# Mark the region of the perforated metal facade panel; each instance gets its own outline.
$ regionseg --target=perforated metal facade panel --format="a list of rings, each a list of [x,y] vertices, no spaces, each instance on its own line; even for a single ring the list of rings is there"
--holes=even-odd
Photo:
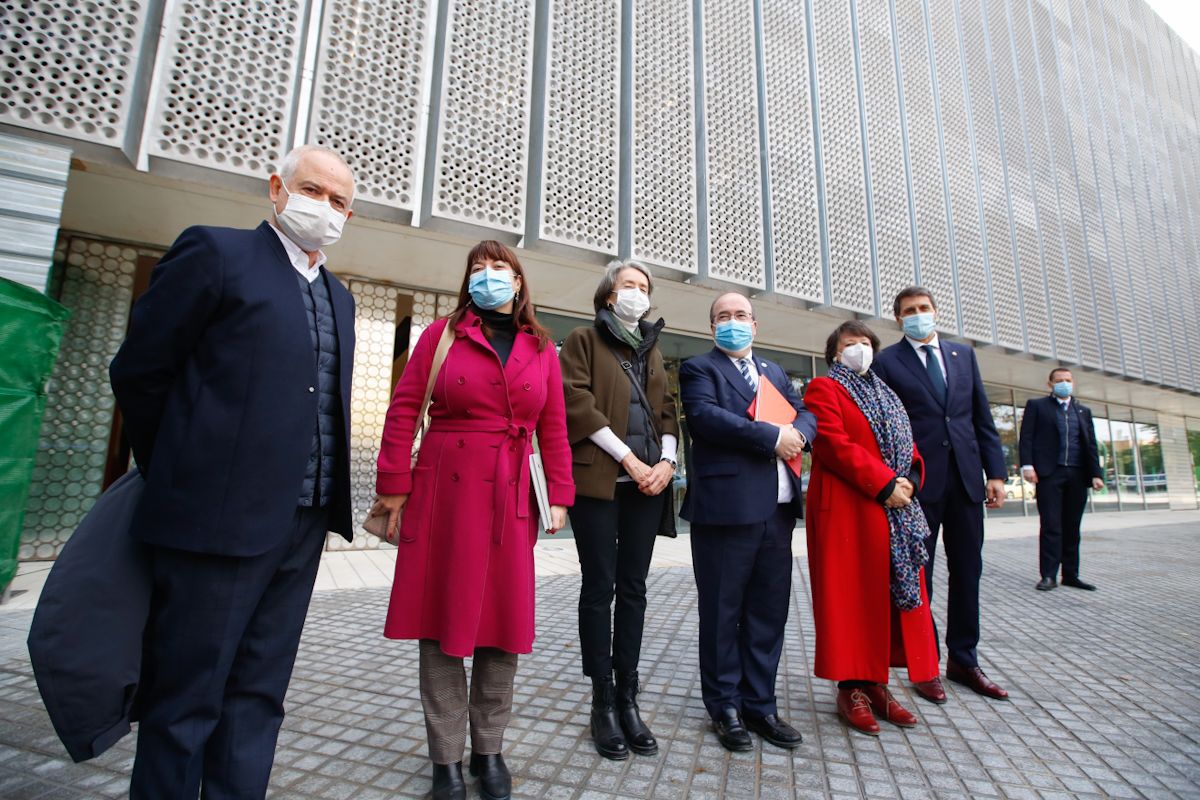
[[[326,0],[308,130],[309,141],[331,147],[344,156],[355,170],[358,198],[413,211],[420,143],[425,131],[420,129],[430,47],[430,0]]]
[[[884,317],[890,300],[898,290],[912,284],[915,279],[915,263],[905,161],[903,130],[901,125],[899,88],[889,0],[855,0],[857,26],[862,73],[875,253],[881,303]]]
[[[762,0],[768,143],[768,169],[770,177],[775,292],[820,302],[825,302],[821,262],[819,219],[813,137],[809,61],[804,4],[793,0]]]
[[[925,3],[921,0],[895,0],[896,39],[900,60],[911,172],[912,192],[921,283],[943,299],[939,308],[939,320],[945,329],[958,332],[957,303],[949,302],[955,297],[953,267],[950,248],[948,215],[940,137],[940,121],[936,112],[933,82],[931,44],[928,36]],[[884,280],[881,287],[882,316],[889,317],[893,293]]]
[[[115,146],[122,146],[129,121],[134,84],[150,3],[139,0],[95,0],[85,3],[68,0],[4,0],[0,7],[0,122]]]
[[[289,148],[307,2],[297,0],[264,3],[253,0],[228,0],[219,4],[184,0],[170,4],[156,68],[157,94],[152,100],[145,147],[150,155],[265,179]]]
[[[618,246],[618,191],[620,100],[620,72],[621,0],[556,0],[551,4],[541,214],[538,233],[541,238],[614,255]]]
[[[829,244],[829,270],[833,305],[866,313],[875,313],[875,291],[866,208],[865,179],[858,96],[855,80],[859,70],[856,62],[849,0],[824,0],[813,4],[820,135],[823,169],[826,230]]]
[[[1025,346],[1017,280],[1014,246],[1010,222],[1009,197],[1005,180],[1001,136],[996,116],[993,79],[989,68],[992,57],[988,45],[983,0],[961,0],[960,25],[973,137],[982,206],[986,250],[986,276],[983,285],[975,286],[963,282],[960,272],[960,288],[963,293],[978,291],[988,293],[993,309],[998,343],[1021,350]]]
[[[1036,42],[1028,3],[1018,3],[1010,7],[1020,89],[1022,94],[1030,165],[1029,176],[1037,210],[1041,237],[1039,242],[1047,294],[1047,310],[1053,335],[1054,354],[1061,362],[1074,363],[1079,360],[1078,327],[1075,318],[1060,204],[1058,182],[1066,176],[1060,175],[1050,145],[1047,110],[1043,101],[1049,88],[1042,81],[1042,46]],[[1043,28],[1048,27],[1048,21],[1042,21]]]
[[[1003,157],[1008,190],[1013,240],[1015,247],[1017,278],[1026,346],[1030,353],[1052,355],[1046,281],[1044,272],[1039,210],[1033,191],[1026,122],[1027,112],[1021,90],[1022,78],[1015,60],[1014,32],[1019,31],[1024,35],[1018,46],[1029,49],[1028,27],[1012,29],[1004,0],[986,0],[987,27],[1000,127]]]
[[[534,17],[533,0],[447,0],[449,5],[432,197],[432,215],[498,230],[517,233],[524,230],[525,218]]]
[[[632,255],[636,258],[693,273],[697,271],[698,246],[697,242],[696,151],[692,3],[687,0],[640,0],[634,7],[633,56],[634,72]]]
[[[994,337],[985,273],[983,241],[970,121],[968,116],[957,27],[957,10],[955,0],[928,0],[929,15],[932,28],[939,103],[943,128],[944,151],[951,210],[957,301],[963,334],[978,341],[992,342]]]
[[[707,0],[703,3],[704,67],[705,80],[706,182],[710,225],[708,229],[709,274],[713,277],[757,288],[765,288],[765,258],[761,170],[758,146],[759,136],[755,38],[753,4],[744,0]]]
[[[1098,327],[1100,367],[1112,371],[1119,371],[1122,359],[1118,337],[1114,295],[1112,291],[1104,224],[1099,204],[1092,145],[1082,92],[1081,67],[1072,33],[1068,0],[1054,0],[1056,47],[1062,79],[1063,99],[1068,121],[1081,216],[1082,232]],[[1077,313],[1082,301],[1077,297]]]

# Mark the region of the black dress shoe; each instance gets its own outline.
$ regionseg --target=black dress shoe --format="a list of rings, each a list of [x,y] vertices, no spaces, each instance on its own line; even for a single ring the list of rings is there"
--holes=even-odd
[[[462,773],[462,761],[447,765],[433,764],[432,784],[431,800],[466,800],[466,786]]]
[[[1083,590],[1092,591],[1096,591],[1096,586],[1081,580],[1077,577],[1064,577],[1061,582],[1063,586],[1067,586]]]
[[[1039,591],[1048,591],[1056,588],[1057,584],[1054,578],[1044,577],[1038,582],[1035,588]],[[1064,580],[1063,583],[1066,585],[1068,581]]]
[[[786,749],[793,749],[799,747],[802,742],[801,734],[774,714],[759,717],[747,713],[744,718],[746,727],[758,734],[765,740],[778,747]]]
[[[737,710],[732,707],[727,707],[721,711],[719,716],[713,722],[715,731],[722,746],[732,752],[745,752],[753,749],[753,742]]]
[[[472,753],[469,764],[469,771],[471,775],[478,778],[480,795],[485,800],[508,800],[511,796],[511,775],[501,754],[478,754]]]

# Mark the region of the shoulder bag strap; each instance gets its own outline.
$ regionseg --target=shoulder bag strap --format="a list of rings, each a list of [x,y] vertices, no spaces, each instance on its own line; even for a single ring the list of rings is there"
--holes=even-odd
[[[455,338],[454,327],[457,321],[454,317],[450,317],[438,341],[433,357],[427,381],[424,397],[420,409],[417,426],[414,432],[413,459],[415,463],[419,441],[428,425],[428,410],[431,402],[431,398],[436,379],[446,359],[448,352]]]
[[[661,435],[655,413],[648,400],[641,384],[633,370],[633,364],[621,355],[611,342],[604,338],[602,333],[600,337],[605,344],[629,379],[634,393],[647,414],[651,427],[661,446]]]

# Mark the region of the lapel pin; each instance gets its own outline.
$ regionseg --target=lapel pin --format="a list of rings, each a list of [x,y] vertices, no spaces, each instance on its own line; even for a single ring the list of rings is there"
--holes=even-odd
[[[952,358],[953,357],[957,357],[958,353],[955,351],[951,351]]]

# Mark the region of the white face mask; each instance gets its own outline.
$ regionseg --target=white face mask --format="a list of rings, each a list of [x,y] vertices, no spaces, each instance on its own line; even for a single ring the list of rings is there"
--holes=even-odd
[[[861,343],[855,343],[844,348],[841,354],[840,359],[843,364],[858,374],[863,375],[867,372],[873,361],[873,350],[869,344]]]
[[[624,288],[616,291],[616,301],[613,305],[613,310],[617,317],[628,324],[636,323],[649,310],[650,302],[647,294],[636,288]]]
[[[283,232],[306,252],[313,252],[337,242],[341,236],[346,217],[341,213],[331,207],[328,202],[319,201],[301,194],[292,193],[284,183],[283,188],[289,195],[284,211],[276,213],[276,219]]]

